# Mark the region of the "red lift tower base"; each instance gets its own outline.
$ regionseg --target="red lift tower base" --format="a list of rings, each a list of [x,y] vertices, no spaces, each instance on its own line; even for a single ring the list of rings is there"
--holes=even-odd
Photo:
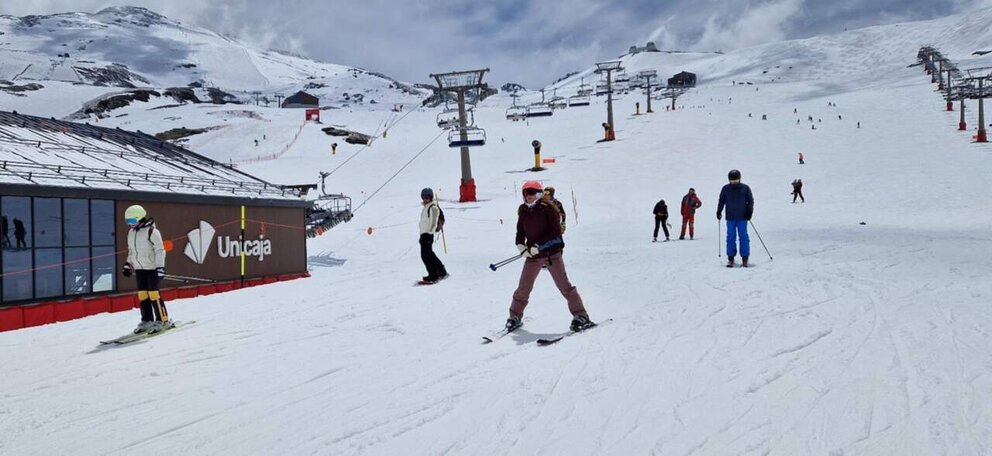
[[[461,202],[477,202],[476,191],[476,187],[474,179],[469,180],[463,180],[460,185],[459,190],[460,197],[459,200]]]

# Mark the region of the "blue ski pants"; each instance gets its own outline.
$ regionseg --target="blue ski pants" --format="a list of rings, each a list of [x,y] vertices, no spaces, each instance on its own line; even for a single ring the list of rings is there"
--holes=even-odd
[[[737,238],[740,237],[740,253],[742,257],[750,257],[750,245],[748,233],[748,220],[726,220],[727,230],[727,257],[735,257],[737,253]]]

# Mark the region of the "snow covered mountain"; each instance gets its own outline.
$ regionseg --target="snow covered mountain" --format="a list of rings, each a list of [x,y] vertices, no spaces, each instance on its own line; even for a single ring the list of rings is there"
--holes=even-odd
[[[992,64],[992,55],[982,56],[981,52],[992,50],[992,7],[932,20],[877,26],[802,39],[770,43],[725,53],[708,52],[642,52],[624,55],[619,59],[630,77],[643,70],[657,70],[660,83],[665,85],[665,79],[683,70],[698,74],[698,84],[728,84],[732,82],[773,83],[806,81],[826,85],[854,87],[887,83],[894,71],[912,62],[921,45],[933,45],[961,66],[987,66]],[[546,89],[559,88],[559,95],[575,90],[582,80],[587,84],[593,84],[601,78],[593,66],[565,80],[549,85]]]
[[[44,16],[0,16],[0,81],[9,81],[7,90],[0,84],[0,94],[34,97],[37,93],[55,90],[61,93],[71,92],[82,96],[70,96],[69,103],[90,97],[94,91],[69,89],[66,84],[100,87],[134,88],[209,87],[234,94],[243,101],[253,100],[255,91],[274,102],[276,92],[286,96],[303,89],[322,98],[324,104],[412,102],[424,98],[427,92],[383,75],[358,68],[320,62],[278,51],[263,51],[235,39],[202,28],[185,25],[141,7],[110,7],[95,13],[69,13]],[[35,83],[43,87],[23,87]],[[15,92],[9,85],[23,88]]]

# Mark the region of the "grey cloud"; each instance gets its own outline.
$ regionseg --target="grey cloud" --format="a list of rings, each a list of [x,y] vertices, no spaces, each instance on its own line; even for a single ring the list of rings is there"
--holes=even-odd
[[[126,4],[144,6],[179,21],[234,36],[262,47],[296,51],[324,61],[364,67],[412,82],[427,82],[430,72],[489,66],[492,70],[490,82],[514,81],[533,87],[546,84],[567,72],[583,69],[600,60],[616,57],[632,45],[654,40],[663,48],[689,50],[725,50],[777,40],[810,36],[881,23],[930,18],[992,5],[992,0],[836,0],[829,2],[810,0],[554,0],[504,0],[500,1],[450,0],[396,1],[390,0],[341,1],[237,0],[207,2],[183,0],[132,0]],[[123,3],[103,0],[34,0],[30,2],[2,2],[0,14],[25,15],[73,11],[92,11]]]

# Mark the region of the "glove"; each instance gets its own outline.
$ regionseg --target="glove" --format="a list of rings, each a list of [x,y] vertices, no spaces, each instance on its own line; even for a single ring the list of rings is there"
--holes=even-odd
[[[522,244],[518,244],[517,247],[521,254],[528,258],[535,256],[540,252],[537,246],[528,247]]]
[[[156,268],[156,272],[159,279],[163,279],[164,278],[166,274],[165,269],[164,267],[158,267],[160,268]]]
[[[716,216],[718,220],[722,220],[722,214],[719,212],[717,212]]]
[[[561,233],[564,234],[566,230],[566,226],[565,222],[562,222],[561,225]]]
[[[131,277],[132,273],[132,268],[130,264],[129,263],[125,263],[123,267],[123,268],[122,272],[125,277]]]

